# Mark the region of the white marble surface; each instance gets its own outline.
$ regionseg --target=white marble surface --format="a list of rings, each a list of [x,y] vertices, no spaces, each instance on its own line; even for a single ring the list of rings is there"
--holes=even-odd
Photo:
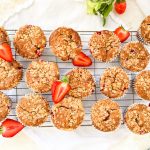
[[[107,134],[105,135],[98,132],[92,127],[81,127],[76,131],[68,132],[60,131],[54,128],[41,128],[27,129],[23,132],[20,133],[15,137],[11,139],[5,139],[3,143],[0,146],[0,150],[48,150],[46,149],[56,150],[60,149],[65,150],[94,150],[98,149],[107,150],[147,150],[150,146],[150,135],[142,136],[138,136],[131,133],[123,127],[115,133]],[[98,30],[103,29],[100,18],[96,16],[90,16],[86,15],[86,7],[84,4],[84,0],[34,0],[33,5],[10,17],[5,13],[8,18],[7,21],[4,21],[4,24],[0,23],[8,29],[16,29],[21,26],[25,24],[35,24],[40,26],[44,29],[54,29],[60,26],[68,26],[73,28],[77,30]],[[120,24],[115,23],[111,18],[108,18],[108,22],[105,28],[113,30]],[[12,5],[9,9],[13,9],[11,11],[15,13],[16,11],[16,5]],[[134,31],[137,27],[137,23],[132,24],[132,28]],[[17,4],[20,0],[9,0],[11,4],[12,1]],[[130,4],[135,0],[128,0]],[[5,2],[8,0],[0,0],[0,2]],[[5,12],[0,11],[2,15]],[[136,10],[136,12],[140,12],[140,10]],[[1,4],[0,7],[4,7]],[[90,134],[84,134],[88,132]]]

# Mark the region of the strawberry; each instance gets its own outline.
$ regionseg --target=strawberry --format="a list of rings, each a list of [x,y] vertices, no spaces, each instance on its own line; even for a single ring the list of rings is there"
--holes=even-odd
[[[7,43],[3,43],[1,44],[0,45],[0,58],[1,58],[9,62],[12,62],[13,60],[13,58],[11,48],[9,44]]]
[[[125,12],[126,8],[126,1],[124,0],[116,0],[115,4],[113,5],[115,5],[115,9],[118,14],[123,14]]]
[[[0,127],[0,134],[2,134],[2,136],[7,138],[15,136],[17,133],[21,131],[24,127],[20,122],[10,119],[5,119],[7,120],[3,121]]]
[[[79,55],[76,56],[72,61],[73,65],[75,66],[86,67],[91,65],[92,64],[92,60],[86,55],[82,52],[80,52]]]
[[[62,80],[55,81],[52,86],[51,90],[52,94],[52,99],[55,104],[60,102],[65,96],[66,95],[67,95],[71,88],[71,86],[67,83],[69,82],[67,77],[65,75],[62,79]]]
[[[127,40],[130,35],[130,32],[124,29],[123,26],[119,26],[121,27],[116,28],[114,32],[119,38],[120,40],[120,42],[125,42],[123,41]]]

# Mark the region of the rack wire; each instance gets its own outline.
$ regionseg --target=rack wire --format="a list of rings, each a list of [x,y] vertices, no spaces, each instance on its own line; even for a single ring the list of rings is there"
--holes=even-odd
[[[85,114],[86,112],[85,118],[82,124],[82,126],[90,126],[92,125],[90,117],[90,109],[93,104],[99,99],[101,99],[105,97],[102,93],[100,93],[99,83],[99,79],[104,70],[109,67],[114,66],[119,66],[119,60],[117,59],[112,62],[108,63],[104,63],[94,60],[91,56],[88,46],[88,42],[94,31],[78,31],[79,35],[80,34],[83,46],[83,51],[91,58],[93,62],[92,66],[86,68],[91,71],[96,80],[96,86],[95,91],[92,95],[82,101],[85,109]],[[10,38],[12,50],[13,50],[13,55],[16,60],[20,62],[23,66],[23,78],[16,88],[10,90],[2,91],[6,94],[12,99],[12,107],[10,115],[8,117],[10,118],[17,119],[16,117],[15,108],[17,103],[21,97],[33,91],[27,88],[24,78],[26,69],[31,61],[25,59],[20,56],[16,53],[15,52],[13,44],[13,38],[15,34],[16,30],[7,30],[8,33]],[[74,67],[70,61],[65,62],[60,60],[51,53],[48,40],[51,33],[52,32],[48,30],[44,30],[44,32],[47,38],[47,45],[43,54],[40,58],[41,59],[48,61],[53,61],[57,63],[60,69],[60,73],[62,77],[64,75]],[[136,75],[136,73],[132,73],[126,70],[126,71],[129,76],[131,80],[130,87],[124,97],[116,100],[119,104],[122,110],[123,116],[127,107],[132,104],[136,102],[139,103],[143,103],[144,101],[139,99],[139,98],[136,94],[133,87],[133,81]],[[137,40],[136,35],[136,31],[130,31],[131,35],[129,39],[125,42],[123,44],[127,43],[128,42]],[[50,106],[54,105],[53,104],[51,98],[51,94],[50,92],[42,95],[50,102]],[[49,117],[49,120],[40,127],[51,127],[53,126]],[[149,65],[146,69],[150,68]],[[123,124],[123,119],[122,122]]]

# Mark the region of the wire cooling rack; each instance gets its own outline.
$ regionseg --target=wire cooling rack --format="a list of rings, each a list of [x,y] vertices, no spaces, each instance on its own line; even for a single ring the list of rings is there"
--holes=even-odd
[[[96,80],[96,87],[95,91],[92,95],[82,101],[85,109],[85,114],[86,112],[85,118],[82,124],[82,126],[90,126],[92,125],[90,117],[90,109],[91,107],[97,100],[106,97],[101,93],[100,92],[99,83],[99,79],[104,70],[109,67],[115,66],[119,66],[119,62],[117,58],[115,61],[109,63],[105,63],[99,62],[93,59],[90,54],[88,47],[88,42],[90,38],[94,32],[92,31],[79,31],[78,33],[80,34],[83,46],[83,51],[89,56],[90,56],[93,62],[92,66],[86,68],[91,71]],[[31,61],[27,60],[23,58],[17,54],[15,52],[13,44],[13,38],[15,34],[16,30],[7,30],[8,33],[10,38],[12,50],[13,50],[13,55],[16,60],[20,62],[23,66],[23,78],[16,88],[10,90],[2,91],[6,94],[12,99],[12,107],[10,115],[8,117],[10,118],[17,119],[16,117],[15,108],[18,101],[19,101],[21,97],[33,91],[27,88],[24,78],[26,69],[31,62]],[[48,40],[51,33],[51,31],[47,30],[44,31],[44,32],[47,38],[47,45],[43,54],[40,58],[41,59],[49,61],[53,61],[57,63],[59,67],[61,76],[63,76],[64,75],[74,67],[71,62],[71,61],[64,62],[59,59],[52,54],[49,47],[49,43]],[[136,102],[141,103],[146,102],[144,101],[139,99],[135,92],[133,88],[133,81],[135,77],[136,73],[132,73],[128,71],[126,71],[129,76],[131,80],[130,87],[129,89],[123,98],[114,100],[118,102],[122,110],[123,115],[125,111],[128,106]],[[127,42],[122,43],[124,44],[131,41],[135,41],[137,40],[135,31],[130,31],[131,35]],[[51,94],[50,92],[42,95],[49,101],[51,106],[52,106]],[[51,127],[53,126],[49,117],[49,120],[40,127]],[[123,119],[122,122],[123,124]]]

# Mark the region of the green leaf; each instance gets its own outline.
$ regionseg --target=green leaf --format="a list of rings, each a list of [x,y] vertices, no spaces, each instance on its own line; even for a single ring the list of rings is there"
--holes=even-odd
[[[69,80],[67,76],[63,76],[61,80],[62,82],[69,83]]]

